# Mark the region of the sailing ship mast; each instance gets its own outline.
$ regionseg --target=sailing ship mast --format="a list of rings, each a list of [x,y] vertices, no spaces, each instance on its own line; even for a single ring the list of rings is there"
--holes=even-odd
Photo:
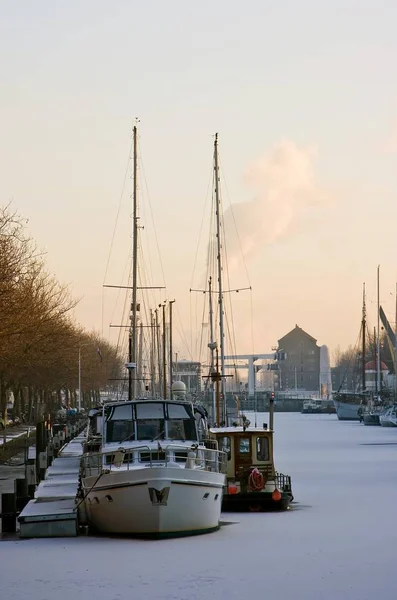
[[[221,216],[221,209],[219,187],[219,171],[218,148],[218,133],[215,134],[214,149],[214,173],[215,195],[216,221],[217,253],[218,277],[218,292],[219,314],[220,344],[221,371],[220,372],[221,393],[223,414],[223,420],[226,420],[226,405],[225,382],[225,364],[224,331],[224,317],[223,296],[222,273],[222,262],[221,251],[222,247],[221,240],[221,226],[220,222]]]
[[[395,379],[394,377],[395,398],[395,402],[397,402],[397,282],[396,284],[395,305],[395,336],[394,343],[395,341],[394,348],[394,371]]]
[[[380,353],[380,311],[379,288],[379,271],[380,267],[378,264],[377,271],[377,352],[376,350],[377,358],[376,367],[377,371],[376,376],[377,374],[377,392],[379,397],[381,390],[381,384]]]
[[[128,372],[128,400],[132,400],[136,394],[136,381],[137,341],[137,275],[138,225],[137,190],[137,126],[135,124],[133,130],[133,270],[132,293],[131,316],[131,323],[129,339],[129,362],[130,364]]]
[[[210,379],[211,383],[210,387],[212,400],[213,422],[218,424],[219,418],[219,399],[216,395],[214,381],[214,377],[218,377],[218,373],[215,369],[215,362],[214,353],[217,346],[216,342],[214,340],[213,313],[212,294],[212,279],[210,275],[208,285],[209,283],[209,310],[210,332],[210,341],[208,347],[210,350]]]
[[[362,392],[364,392],[366,388],[365,370],[366,358],[365,360],[366,354],[366,306],[365,287],[365,283],[363,283],[363,296],[362,319]]]

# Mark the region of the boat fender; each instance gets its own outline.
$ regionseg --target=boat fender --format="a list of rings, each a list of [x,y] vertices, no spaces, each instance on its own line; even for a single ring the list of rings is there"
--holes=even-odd
[[[185,468],[189,468],[191,469],[195,468],[196,462],[196,453],[193,451],[189,451],[187,455],[186,463],[185,464]]]

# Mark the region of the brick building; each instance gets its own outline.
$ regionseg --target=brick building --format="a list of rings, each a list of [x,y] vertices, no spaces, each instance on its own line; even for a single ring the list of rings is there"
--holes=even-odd
[[[297,325],[294,329],[278,340],[278,350],[286,353],[286,360],[279,362],[279,389],[282,391],[313,391],[319,391],[320,383],[320,348],[317,344],[317,340],[310,335]]]

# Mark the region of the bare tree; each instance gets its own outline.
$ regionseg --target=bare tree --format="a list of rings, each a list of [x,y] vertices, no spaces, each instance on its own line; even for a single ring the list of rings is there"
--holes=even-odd
[[[0,209],[0,412],[6,413],[7,399],[12,391],[14,398],[14,414],[18,416],[23,412],[30,419],[55,410],[63,404],[74,405],[76,400],[76,390],[78,386],[78,358],[79,346],[84,354],[84,390],[87,407],[99,397],[99,392],[106,387],[112,373],[121,373],[121,361],[114,348],[94,334],[90,334],[74,323],[71,313],[77,303],[71,296],[67,287],[60,285],[54,277],[47,272],[44,259],[33,242],[26,234],[24,221],[8,207]],[[100,355],[95,349],[100,348]]]

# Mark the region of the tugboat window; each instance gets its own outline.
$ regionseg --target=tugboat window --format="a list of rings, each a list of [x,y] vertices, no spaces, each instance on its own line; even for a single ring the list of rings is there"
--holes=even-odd
[[[224,436],[219,438],[218,439],[218,447],[220,451],[227,453],[227,460],[231,460],[231,441],[229,436]]]
[[[262,461],[268,461],[269,459],[269,441],[267,437],[263,436],[261,437],[257,437],[257,460]]]
[[[250,452],[250,439],[248,438],[240,438],[239,443],[239,453],[242,454],[249,454]]]

